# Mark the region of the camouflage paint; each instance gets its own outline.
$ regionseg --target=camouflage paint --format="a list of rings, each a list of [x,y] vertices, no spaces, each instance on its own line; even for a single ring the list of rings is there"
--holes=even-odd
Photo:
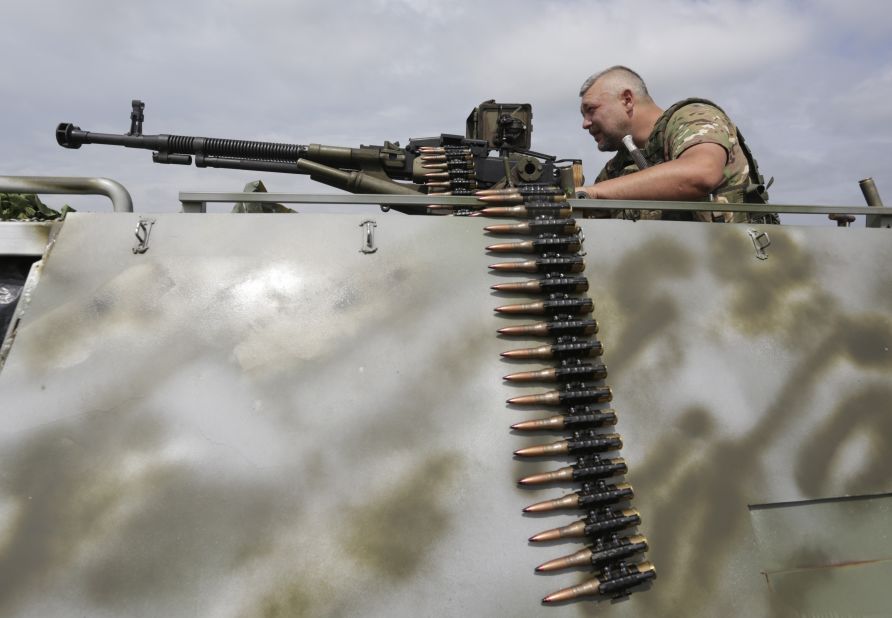
[[[359,254],[359,215],[158,215],[146,255],[131,254],[136,215],[73,214],[64,224],[0,379],[0,613],[12,616],[208,615],[227,616],[464,614],[469,615],[817,615],[822,607],[864,612],[891,605],[885,587],[891,545],[881,536],[892,480],[882,469],[891,451],[892,325],[886,272],[892,248],[883,230],[770,227],[769,260],[757,260],[746,226],[585,220],[587,273],[601,331],[624,456],[658,578],[650,589],[619,603],[576,602],[543,609],[542,596],[590,577],[585,571],[533,574],[535,565],[583,547],[579,541],[528,544],[531,534],[580,519],[580,512],[522,516],[521,507],[575,490],[572,484],[517,488],[516,479],[573,462],[575,457],[526,462],[512,456],[513,450],[558,439],[555,433],[511,432],[510,423],[551,414],[549,410],[505,405],[507,397],[549,390],[541,384],[506,385],[501,376],[549,364],[503,359],[498,353],[544,341],[495,335],[495,328],[531,319],[493,315],[493,308],[524,297],[491,291],[491,284],[530,277],[489,273],[482,219],[377,216],[378,253]]]

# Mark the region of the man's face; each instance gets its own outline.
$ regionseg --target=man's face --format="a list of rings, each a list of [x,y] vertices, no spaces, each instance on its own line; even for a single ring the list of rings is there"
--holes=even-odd
[[[591,134],[595,140],[600,151],[617,151],[622,144],[622,138],[631,132],[629,118],[622,94],[613,94],[606,92],[599,82],[595,82],[585,93],[581,100],[580,110],[583,118],[582,128]]]

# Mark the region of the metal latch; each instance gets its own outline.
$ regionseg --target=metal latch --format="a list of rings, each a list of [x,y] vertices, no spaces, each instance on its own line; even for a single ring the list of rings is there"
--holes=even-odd
[[[360,252],[366,254],[370,254],[377,251],[377,247],[375,244],[375,228],[378,226],[374,220],[365,220],[359,225],[362,229],[362,242]]]
[[[771,242],[767,232],[757,230],[749,228],[748,233],[753,243],[756,253],[756,257],[761,260],[765,260],[768,259],[768,255],[765,249],[770,246]]]
[[[134,254],[144,254],[148,249],[149,236],[156,219],[140,218],[135,233],[137,243],[132,250]]]

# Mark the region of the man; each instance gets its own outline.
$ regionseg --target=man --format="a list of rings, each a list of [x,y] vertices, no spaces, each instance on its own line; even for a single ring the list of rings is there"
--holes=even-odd
[[[711,102],[700,99],[688,99],[663,110],[652,100],[641,77],[626,66],[614,66],[587,79],[580,89],[582,126],[595,140],[599,150],[619,153],[603,169],[593,185],[577,188],[593,199],[636,199],[640,200],[711,201],[719,203],[764,203],[766,196],[755,163],[736,128],[724,112]],[[750,215],[746,213],[642,211],[641,218],[713,221],[761,221],[766,215]],[[629,134],[650,165],[647,169],[638,170],[622,141]]]

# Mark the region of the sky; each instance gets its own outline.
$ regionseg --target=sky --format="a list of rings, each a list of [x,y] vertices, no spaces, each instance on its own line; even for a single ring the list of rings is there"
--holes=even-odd
[[[778,204],[864,205],[857,181],[871,176],[889,205],[892,197],[892,4],[878,0],[795,0],[529,1],[340,0],[336,2],[203,0],[138,2],[5,0],[0,45],[4,79],[0,80],[0,175],[104,176],[119,181],[131,192],[138,212],[177,212],[179,191],[240,191],[245,183],[261,177],[270,192],[331,193],[337,191],[301,176],[153,164],[150,151],[91,145],[70,151],[55,144],[55,125],[68,121],[90,132],[127,133],[132,98],[146,102],[144,132],[347,146],[374,145],[446,133],[463,133],[466,116],[479,102],[531,103],[533,111],[532,149],[560,157],[582,159],[590,181],[608,158],[581,128],[578,88],[587,76],[617,63],[641,73],[657,103],[664,107],[689,96],[710,98],[725,109],[745,136],[766,177],[775,177],[770,200]],[[49,205],[68,203],[82,210],[111,209],[107,199],[46,196]],[[811,217],[798,223],[829,224]]]

